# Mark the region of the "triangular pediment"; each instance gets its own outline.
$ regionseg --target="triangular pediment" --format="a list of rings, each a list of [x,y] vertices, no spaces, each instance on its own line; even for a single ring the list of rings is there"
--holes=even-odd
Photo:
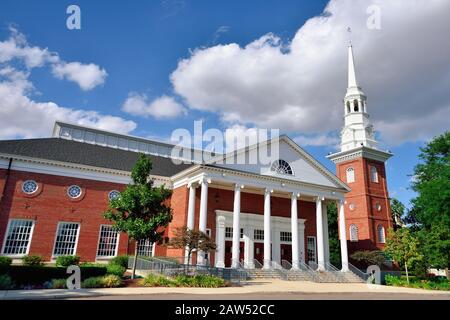
[[[346,189],[349,188],[333,174],[287,136],[284,135],[264,142],[241,149],[214,160],[211,164],[221,167],[238,171],[270,176],[328,187],[342,188]],[[282,160],[289,164],[291,173],[278,173],[273,170],[272,166],[274,161]],[[271,154],[270,150],[279,150]]]

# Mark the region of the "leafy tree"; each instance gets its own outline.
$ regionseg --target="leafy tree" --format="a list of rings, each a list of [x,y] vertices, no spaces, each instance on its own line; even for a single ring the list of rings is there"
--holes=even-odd
[[[445,269],[447,277],[449,277],[448,270],[448,266],[450,259],[450,227],[443,225],[439,225],[437,224],[432,226],[430,230],[422,230],[418,232],[421,244],[421,250],[425,257],[428,266],[433,267],[439,269]]]
[[[392,218],[394,222],[394,228],[395,230],[401,227],[405,226],[405,224],[403,221],[403,217],[405,213],[406,208],[405,208],[404,204],[397,199],[395,198],[391,198],[390,203]]]
[[[412,184],[412,189],[418,193],[418,197],[412,200],[413,207],[412,214],[417,222],[422,225],[425,229],[430,230],[432,225],[441,225],[450,226],[450,151],[450,132],[448,131],[443,134],[435,138],[424,147],[421,151],[419,158],[422,162],[417,165],[414,170],[414,178]]]
[[[338,212],[336,202],[329,202],[327,205],[328,230],[329,234],[329,244],[330,260],[331,264],[339,267],[341,264],[341,255],[339,235],[338,226]]]
[[[195,250],[199,251],[208,252],[216,249],[216,245],[209,236],[202,232],[197,230],[193,230],[186,227],[181,227],[176,229],[174,233],[174,237],[170,238],[169,243],[168,241],[167,246],[178,249],[187,249],[188,253],[187,261],[189,265],[192,252]]]
[[[409,284],[409,276],[408,267],[419,263],[423,258],[422,254],[419,251],[419,240],[409,229],[405,228],[401,228],[395,231],[391,229],[388,235],[385,248],[384,249],[387,254],[397,262],[404,265],[406,273],[407,281]]]
[[[354,252],[351,256],[351,258],[357,261],[363,262],[368,265],[377,265],[381,267],[386,261],[386,256],[383,251],[377,250],[372,251],[368,250],[361,250],[363,251],[358,251]]]
[[[117,198],[110,201],[109,208],[104,214],[104,217],[112,221],[114,230],[127,233],[129,238],[136,241],[132,278],[135,277],[136,264],[138,251],[138,246],[141,241],[146,240],[153,242],[160,242],[164,233],[164,228],[167,227],[172,219],[172,210],[166,201],[170,198],[172,192],[163,185],[159,187],[154,187],[150,174],[152,169],[152,161],[146,156],[141,153],[131,173],[132,182]]]

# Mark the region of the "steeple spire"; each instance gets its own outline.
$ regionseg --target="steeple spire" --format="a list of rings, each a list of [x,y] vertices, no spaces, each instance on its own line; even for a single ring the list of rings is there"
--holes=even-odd
[[[353,54],[352,46],[351,44],[348,48],[348,88],[355,87],[359,86],[357,85],[355,69]]]

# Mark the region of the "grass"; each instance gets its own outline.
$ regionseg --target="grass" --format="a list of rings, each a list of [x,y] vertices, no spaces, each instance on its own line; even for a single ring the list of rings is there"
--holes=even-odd
[[[433,290],[450,291],[450,280],[446,279],[447,278],[438,277],[423,279],[417,277],[411,276],[409,280],[409,285],[405,276],[399,277],[401,278],[390,275],[386,275],[385,281],[387,285],[401,287],[405,287],[416,288],[420,289]]]

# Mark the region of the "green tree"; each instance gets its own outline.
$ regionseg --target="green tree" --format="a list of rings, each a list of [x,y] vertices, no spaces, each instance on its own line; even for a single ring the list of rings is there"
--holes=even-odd
[[[405,226],[405,224],[403,221],[403,217],[405,213],[406,209],[403,203],[399,201],[399,200],[395,198],[391,198],[390,202],[391,212],[392,218],[394,222],[394,228],[395,230],[401,227]]]
[[[128,185],[124,191],[120,193],[120,196],[110,201],[109,208],[104,214],[105,218],[113,221],[113,228],[117,231],[127,233],[129,238],[136,241],[132,278],[135,277],[136,264],[138,251],[138,246],[141,241],[146,240],[153,242],[161,242],[164,231],[172,219],[172,211],[167,201],[170,197],[172,192],[163,185],[159,187],[155,187],[150,176],[152,168],[152,161],[146,156],[141,153],[131,173],[132,183]]]
[[[191,256],[193,250],[202,251],[206,253],[216,249],[216,244],[212,241],[210,237],[203,232],[196,230],[192,230],[186,227],[180,227],[175,230],[174,235],[167,244],[168,247],[179,249],[187,249],[188,257],[187,255],[188,266]]]
[[[385,251],[392,259],[400,264],[404,265],[406,273],[407,281],[409,284],[409,274],[408,267],[419,263],[423,258],[422,254],[419,251],[419,240],[409,229],[405,228],[401,228],[395,231],[391,229],[388,235],[385,248],[384,249]]]
[[[418,193],[418,196],[412,200],[413,208],[411,212],[417,222],[428,230],[434,225],[441,225],[450,226],[450,151],[450,132],[447,132],[435,138],[423,148],[421,148],[421,153],[418,158],[422,161],[414,168],[414,178],[412,182],[412,189]]]
[[[421,244],[421,250],[425,257],[428,266],[439,269],[445,269],[447,277],[449,277],[448,267],[450,259],[450,227],[440,224],[440,225],[437,224],[432,226],[430,230],[422,230],[418,231]]]
[[[338,226],[338,212],[336,202],[328,202],[327,207],[328,228],[329,234],[329,241],[330,263],[338,267],[341,266],[341,257],[340,244]]]
[[[352,254],[351,258],[357,261],[363,262],[368,265],[366,266],[373,265],[377,265],[381,267],[386,261],[387,260],[385,255],[383,251],[377,250],[369,251],[371,250],[360,250],[362,251],[357,251]]]

